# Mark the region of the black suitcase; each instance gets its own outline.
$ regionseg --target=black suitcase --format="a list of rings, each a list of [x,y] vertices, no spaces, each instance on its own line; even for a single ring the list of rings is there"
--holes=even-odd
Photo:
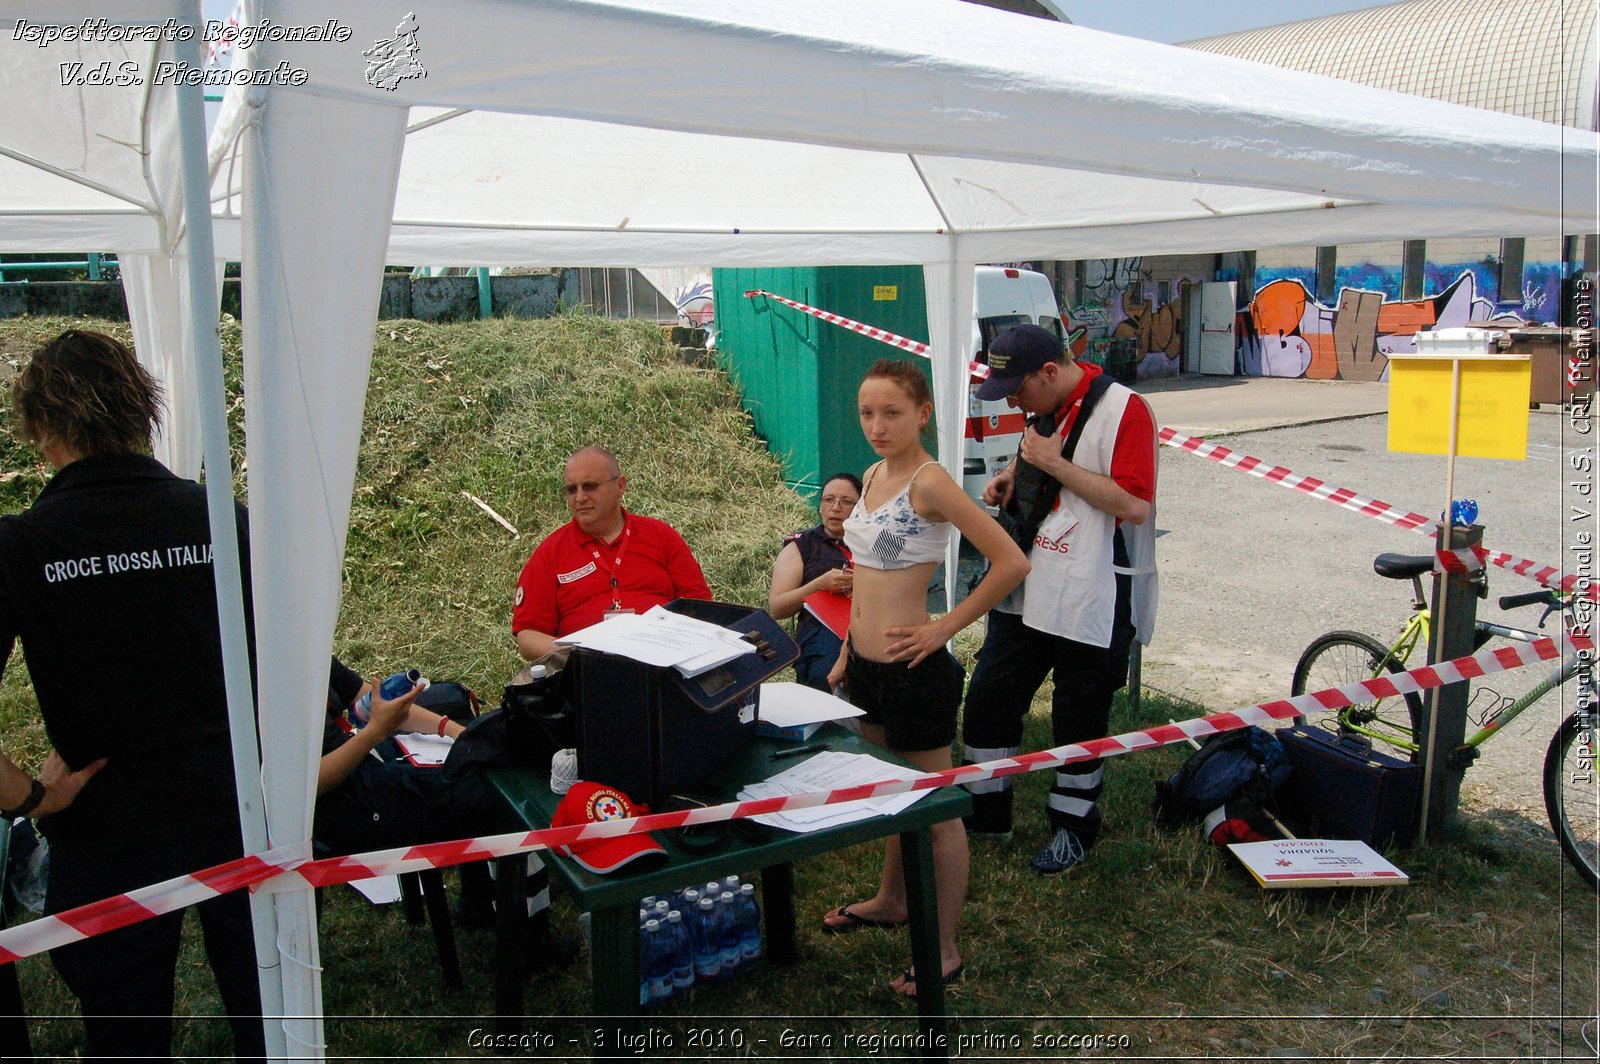
[[[1422,791],[1422,766],[1372,749],[1365,739],[1353,736],[1340,737],[1327,730],[1300,725],[1276,732],[1295,769],[1279,796],[1286,811],[1312,825],[1318,837],[1363,841],[1377,850],[1410,846],[1416,835]]]

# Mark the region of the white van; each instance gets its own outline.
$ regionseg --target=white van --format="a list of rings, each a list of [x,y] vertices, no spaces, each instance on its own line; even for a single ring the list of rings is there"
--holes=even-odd
[[[978,266],[975,272],[974,325],[973,346],[975,360],[986,363],[989,342],[1015,325],[1033,323],[1049,329],[1065,341],[1066,332],[1049,279],[1039,272],[1006,267]],[[1025,414],[1009,407],[1004,400],[983,402],[976,399],[976,383],[969,390],[969,409],[963,453],[963,486],[969,495],[980,501],[985,483],[1015,456],[1025,424]]]

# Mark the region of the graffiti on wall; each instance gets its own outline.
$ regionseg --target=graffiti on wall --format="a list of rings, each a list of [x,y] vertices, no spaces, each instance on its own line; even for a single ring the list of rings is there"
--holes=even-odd
[[[1124,289],[1119,302],[1122,314],[1112,327],[1111,337],[1131,339],[1135,341],[1138,375],[1141,379],[1175,375],[1179,372],[1183,343],[1181,323],[1181,300],[1174,298],[1159,306],[1145,295],[1143,283],[1137,283]]]
[[[1085,303],[1096,302],[1108,305],[1116,304],[1125,289],[1142,282],[1143,259],[1139,257],[1127,258],[1097,259],[1085,260],[1083,264],[1083,283],[1080,297]]]
[[[1315,379],[1384,380],[1390,353],[1415,351],[1414,336],[1418,331],[1459,327],[1471,321],[1487,321],[1496,315],[1491,301],[1478,297],[1475,273],[1466,270],[1439,294],[1410,301],[1387,301],[1381,291],[1343,288],[1334,307],[1318,303],[1301,280],[1275,280],[1260,288],[1237,322],[1241,361],[1246,375]]]
[[[1176,375],[1180,369],[1183,346],[1181,291],[1184,284],[1200,278],[1170,278],[1165,282],[1170,297],[1162,303],[1155,285],[1145,277],[1142,257],[1085,260],[1079,305],[1070,309],[1071,320],[1084,325],[1096,339],[1128,339],[1134,341],[1138,378],[1145,379]]]

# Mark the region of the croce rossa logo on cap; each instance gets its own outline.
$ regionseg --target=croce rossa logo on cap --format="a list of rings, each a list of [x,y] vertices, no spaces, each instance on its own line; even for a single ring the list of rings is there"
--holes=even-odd
[[[615,791],[607,789],[596,789],[587,800],[587,818],[591,821],[600,822],[612,820],[625,819],[632,816],[627,798]]]

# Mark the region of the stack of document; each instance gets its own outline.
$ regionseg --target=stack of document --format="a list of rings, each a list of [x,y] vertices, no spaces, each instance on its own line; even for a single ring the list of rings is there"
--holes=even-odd
[[[736,633],[720,626],[678,614],[658,606],[641,615],[625,614],[610,617],[600,623],[560,638],[558,643],[626,657],[657,667],[675,667],[684,677],[694,677],[756,650],[755,646]]]
[[[830,751],[820,753],[777,775],[742,789],[736,797],[741,801],[787,796],[892,780],[916,778],[921,773],[866,755]],[[875,798],[758,815],[751,819],[772,827],[797,832],[811,832],[859,821],[878,815],[892,815],[905,809],[932,791],[924,789]]]

